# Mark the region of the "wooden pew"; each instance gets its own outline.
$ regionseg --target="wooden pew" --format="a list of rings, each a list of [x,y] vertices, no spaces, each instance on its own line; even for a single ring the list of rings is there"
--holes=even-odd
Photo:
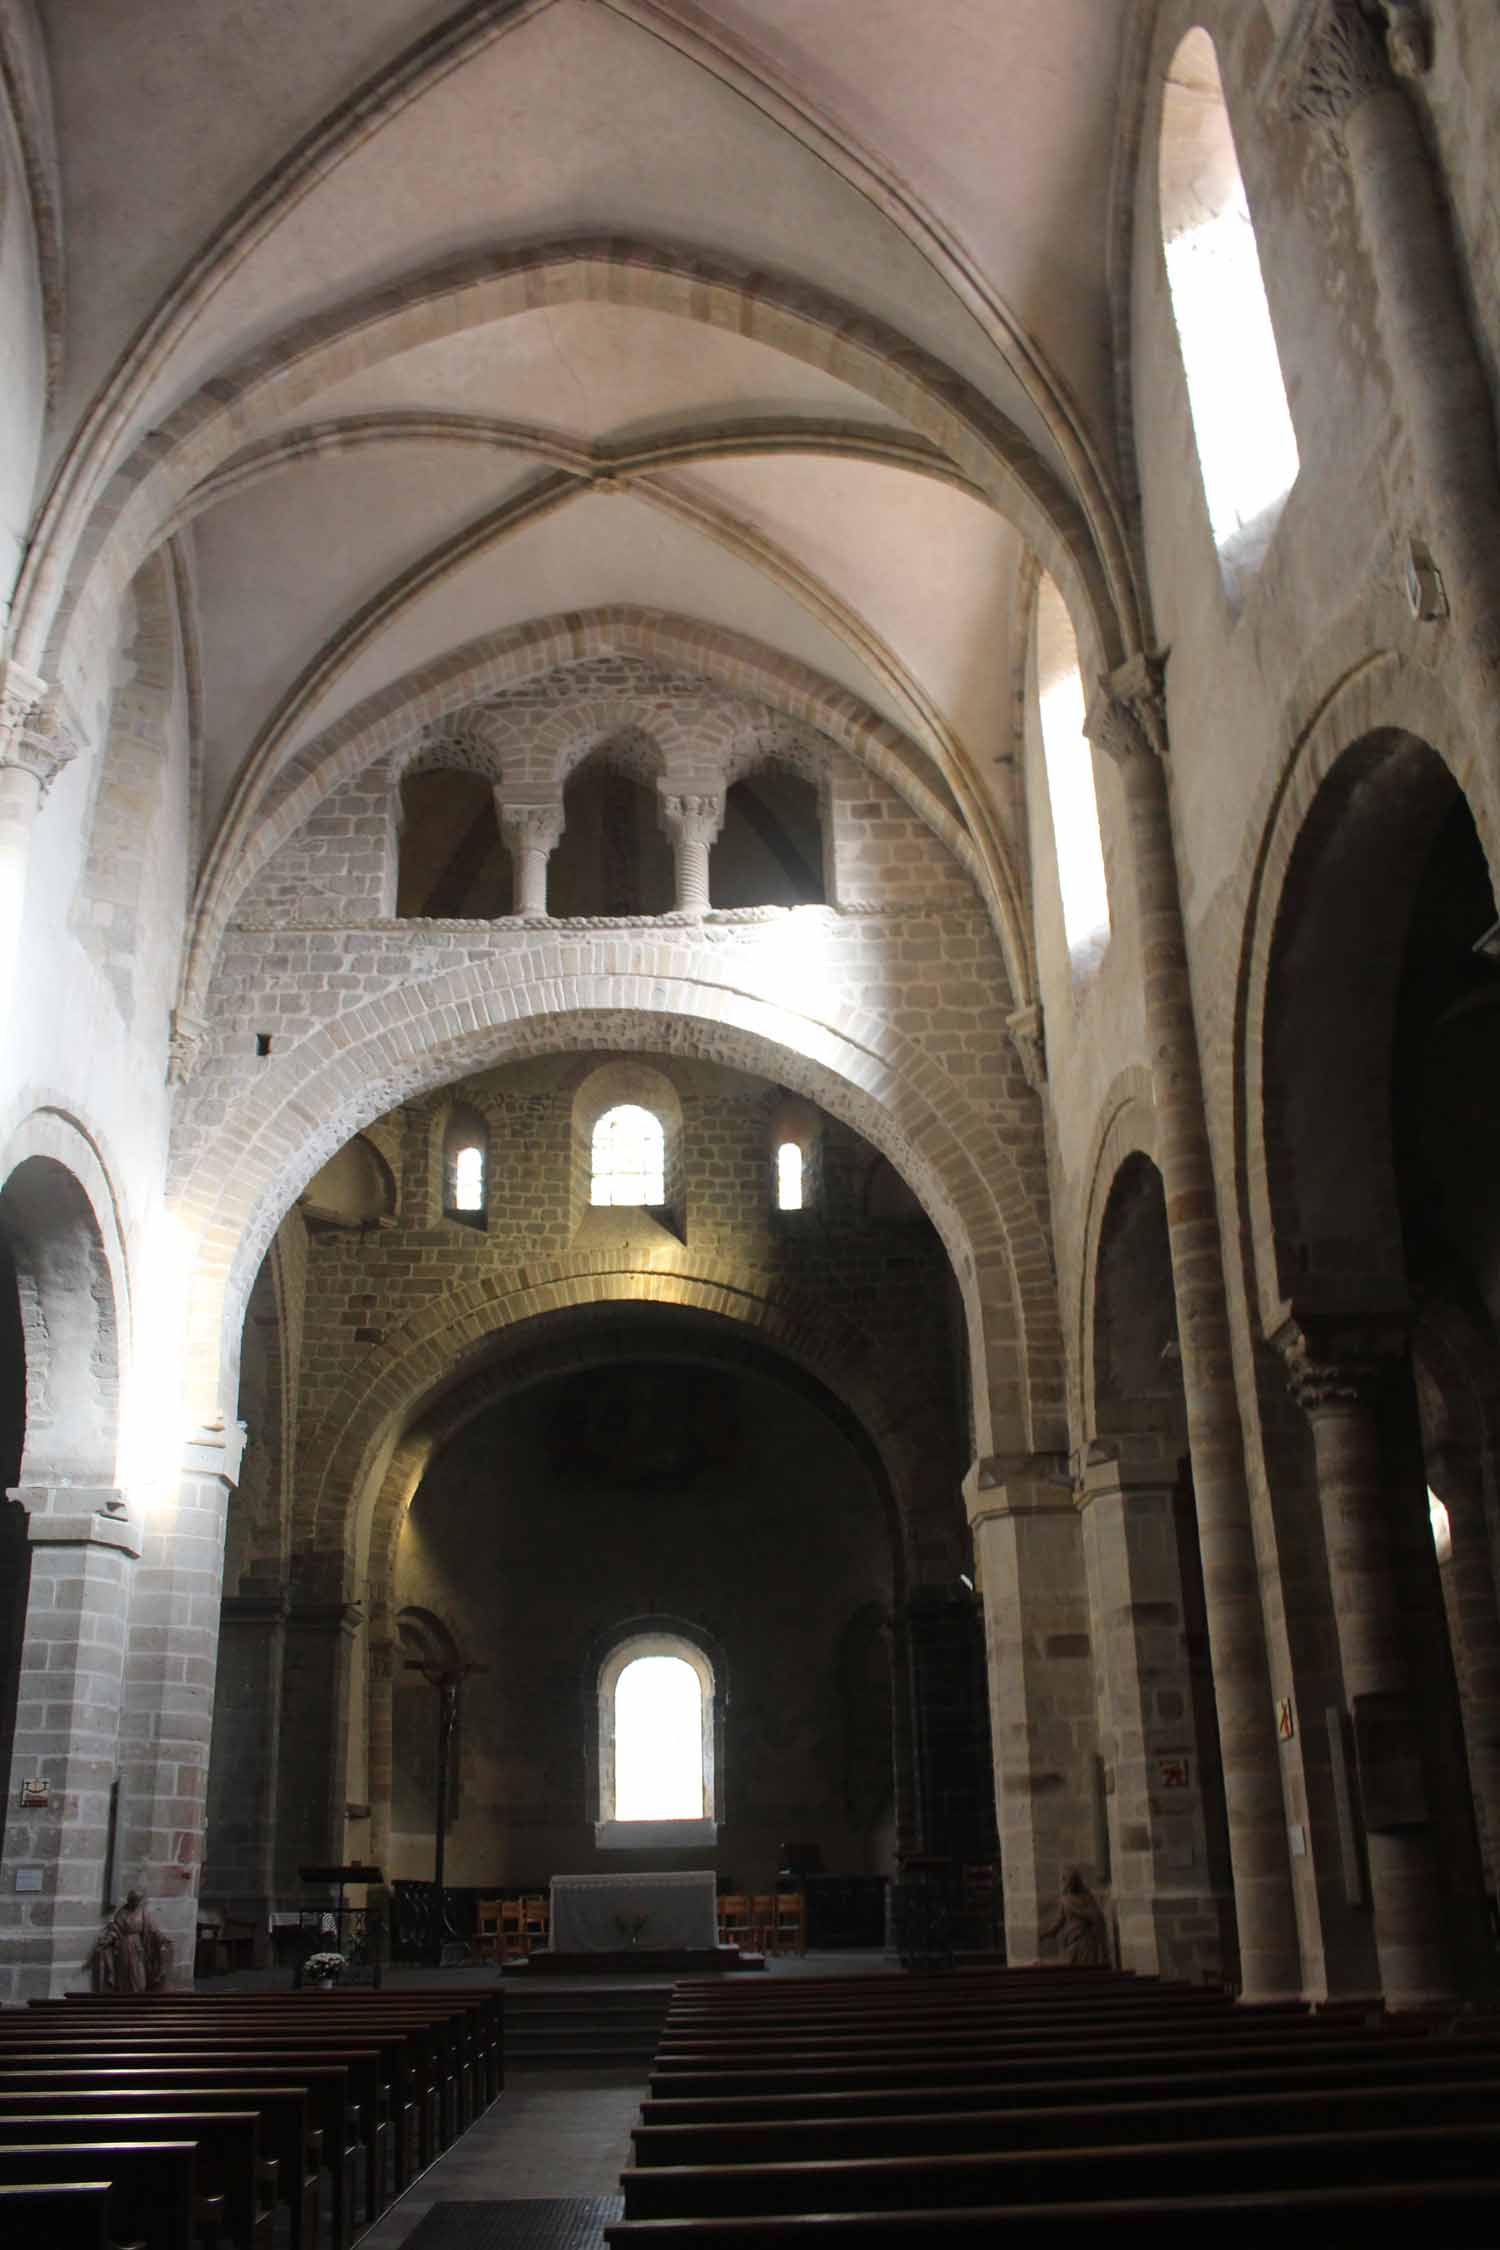
[[[222,2209],[221,2232],[237,2250],[270,2250],[274,2229],[277,2164],[262,2153],[257,2111],[183,2110],[173,2112],[116,2111],[106,2122],[110,2137],[141,2142],[190,2140],[196,2145],[195,2192],[201,2206],[204,2199]],[[97,2143],[106,2124],[98,2115],[35,2113],[0,2115],[0,2159],[7,2149],[45,2143]]]
[[[1488,2123],[1358,2131],[1247,2136],[1112,2147],[1078,2146],[990,2153],[751,2165],[630,2167],[622,2175],[626,2218],[682,2218],[1005,2206],[1038,2203],[1164,2199],[1163,2182],[1181,2196],[1277,2189],[1332,2188],[1350,2182],[1410,2185],[1444,2179],[1500,2179],[1500,2124]]]
[[[348,2072],[343,2065],[295,2063],[290,2071],[284,2066],[194,2064],[172,2068],[159,2063],[130,2066],[82,2063],[75,2056],[71,2062],[48,2060],[0,2070],[0,2099],[13,2094],[28,2099],[39,2091],[49,2097],[99,2093],[125,2107],[147,2092],[189,2102],[211,2092],[242,2105],[255,2099],[260,2089],[280,2086],[291,2077],[308,2099],[330,2181],[334,2241],[345,2250],[353,2235],[356,2179],[361,2175],[366,2152],[357,2135],[361,2104],[351,2098]],[[314,2208],[310,2243],[316,2240],[317,2213]],[[367,2207],[371,2219],[382,2206]]]
[[[1447,2041],[1437,2060],[1420,2053],[1337,2062],[1317,2058],[1282,2068],[1156,2070],[1124,2080],[1092,2077],[995,2082],[980,2077],[968,2084],[894,2084],[823,2093],[775,2091],[746,2096],[647,2099],[640,2110],[643,2125],[702,2124],[936,2114],[975,2109],[1098,2105],[1118,2101],[1125,2092],[1139,2100],[1275,2092],[1294,2086],[1317,2092],[1408,2085],[1416,2074],[1437,2073],[1448,2083],[1492,2082],[1500,2071],[1495,2056],[1469,2054]]]
[[[1119,2103],[851,2118],[638,2126],[632,2133],[635,2166],[765,2164],[886,2156],[916,2156],[1123,2145],[1321,2131],[1368,2131],[1431,2124],[1500,2124],[1500,2073],[1484,2080],[1452,2083],[1417,2080],[1384,2089],[1311,2091],[1302,2086],[1248,2096],[1196,2098],[1179,2094],[1157,2102],[1137,2099],[1134,2086]]]
[[[97,2132],[109,2119],[125,2114],[154,2121],[180,2112],[227,2111],[253,2108],[261,2123],[263,2153],[276,2162],[276,2193],[287,2212],[291,2250],[318,2250],[323,2134],[311,2123],[310,2090],[300,2086],[238,2086],[232,2089],[176,2086],[160,2090],[135,2087],[102,2091],[87,2086],[58,2091],[42,2086],[0,2091],[0,2138],[9,2138],[12,2122],[64,2115],[92,2119]],[[353,2228],[343,2231],[335,2223],[334,2242],[342,2250]]]
[[[1282,2250],[1323,2250],[1328,2245],[1426,2233],[1435,2250],[1493,2250],[1500,2237],[1500,2180],[1425,2183],[1418,2187],[1345,2185],[1331,2189],[1251,2191],[1243,2194],[1040,2206],[724,2219],[609,2222],[604,2231],[609,2250],[945,2250],[1100,2250],[1101,2238],[1161,2250],[1263,2250],[1270,2239]]]
[[[47,2250],[120,2250],[108,2232],[110,2187],[108,2180],[57,2182],[33,2185],[0,2185],[0,2242],[18,2245],[47,2244]]]
[[[195,2145],[192,2141],[129,2142],[105,2136],[92,2143],[34,2143],[23,2148],[0,2148],[0,2185],[46,2185],[69,2180],[90,2184],[104,2178],[110,2184],[108,2231],[113,2242],[138,2241],[148,2250],[195,2250]]]

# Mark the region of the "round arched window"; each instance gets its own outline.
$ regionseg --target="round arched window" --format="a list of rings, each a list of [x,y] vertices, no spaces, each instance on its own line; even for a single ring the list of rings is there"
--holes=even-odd
[[[597,1206],[656,1206],[665,1201],[665,1139],[662,1123],[651,1111],[635,1104],[621,1104],[603,1113],[592,1135],[591,1202]]]
[[[713,1667],[703,1650],[680,1634],[634,1633],[618,1644],[601,1667],[598,1683],[599,1745],[598,1842],[621,1848],[712,1839],[716,1820],[715,1685]]]

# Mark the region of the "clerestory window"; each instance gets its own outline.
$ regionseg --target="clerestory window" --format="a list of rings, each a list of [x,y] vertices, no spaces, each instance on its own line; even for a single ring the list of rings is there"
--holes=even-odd
[[[1052,579],[1042,576],[1037,609],[1037,667],[1040,722],[1067,950],[1075,977],[1087,976],[1101,959],[1110,935],[1110,910],[1095,783],[1092,746],[1085,733],[1085,698],[1077,642],[1065,604]]]
[[[804,1207],[803,1152],[799,1144],[788,1141],[780,1144],[776,1151],[776,1173],[777,1207],[784,1211],[799,1211]]]
[[[457,1105],[450,1114],[443,1142],[443,1193],[444,1215],[476,1227],[484,1224],[486,1193],[486,1155],[487,1133],[483,1118],[468,1105]]]
[[[665,1138],[662,1123],[651,1111],[635,1104],[623,1104],[606,1111],[594,1128],[592,1140],[591,1201],[594,1206],[659,1206],[665,1201]]]

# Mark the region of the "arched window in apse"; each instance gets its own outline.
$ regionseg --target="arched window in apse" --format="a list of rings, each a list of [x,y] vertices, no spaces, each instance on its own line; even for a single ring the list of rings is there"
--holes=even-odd
[[[1204,30],[1195,27],[1180,41],[1164,87],[1159,148],[1160,219],[1166,268],[1210,523],[1227,582],[1254,570],[1300,467],[1256,241],[1212,42]]]
[[[467,1105],[457,1105],[450,1114],[443,1142],[444,1175],[443,1188],[444,1215],[478,1227],[483,1225],[485,1211],[487,1130],[482,1115]]]
[[[1084,732],[1085,700],[1077,643],[1065,604],[1051,578],[1042,576],[1037,600],[1037,676],[1041,729],[1068,956],[1076,977],[1087,974],[1102,956],[1110,935],[1110,911],[1096,795],[1092,745]]]
[[[615,1797],[614,1816],[618,1821],[700,1820],[704,1817],[703,1686],[695,1669],[681,1657],[659,1655],[639,1657],[625,1666],[616,1683],[614,1721]]]
[[[777,1207],[784,1211],[800,1211],[803,1207],[803,1151],[797,1142],[786,1141],[780,1144],[776,1151],[776,1175]]]
[[[623,1104],[606,1111],[593,1130],[591,1157],[591,1203],[597,1206],[655,1206],[664,1203],[665,1144],[663,1126],[654,1113],[634,1104]]]

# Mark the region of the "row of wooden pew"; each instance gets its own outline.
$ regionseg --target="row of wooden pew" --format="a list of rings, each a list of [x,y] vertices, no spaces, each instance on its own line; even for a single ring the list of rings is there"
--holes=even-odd
[[[1008,2250],[1096,2248],[1101,2221],[1150,2226],[1152,2250],[1263,2248],[1269,2224],[1282,2250],[1384,2215],[1421,2224],[1435,2250],[1492,2250],[1500,2241],[1500,2023],[1484,2017],[1387,2018],[1366,2009],[1238,2008],[1226,1994],[1103,1971],[1045,1968],[945,1976],[678,1986],[623,2179],[625,2217],[605,2230],[613,2250],[666,2242],[706,2250],[932,2244],[988,2232]]]
[[[502,2005],[499,1990],[469,1989],[76,1997],[0,2014],[0,2244],[44,2244],[52,2250],[248,2250],[339,2250],[494,2100],[503,2083]]]

